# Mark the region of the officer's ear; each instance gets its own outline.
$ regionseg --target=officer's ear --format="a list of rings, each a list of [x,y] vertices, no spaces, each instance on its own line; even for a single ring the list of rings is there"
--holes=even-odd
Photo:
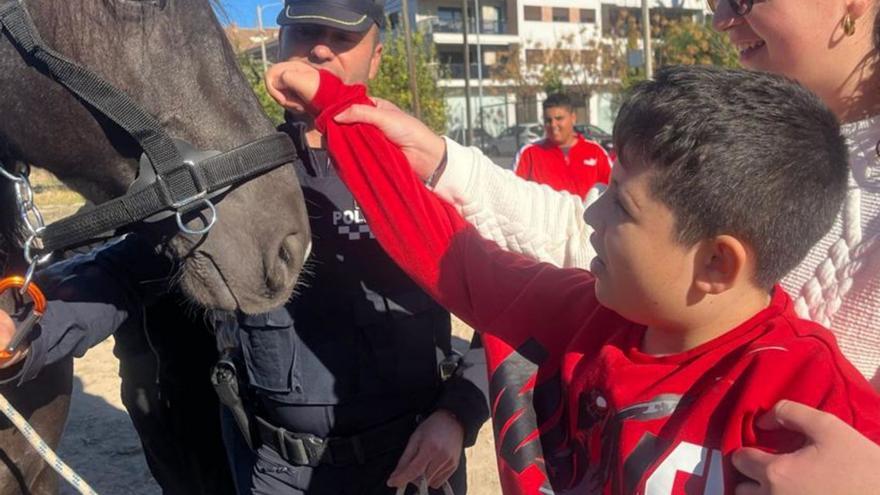
[[[384,46],[382,42],[380,29],[374,25],[371,29],[369,36],[373,36],[373,48],[371,56],[369,76],[370,80],[374,79],[378,73],[381,62]]]

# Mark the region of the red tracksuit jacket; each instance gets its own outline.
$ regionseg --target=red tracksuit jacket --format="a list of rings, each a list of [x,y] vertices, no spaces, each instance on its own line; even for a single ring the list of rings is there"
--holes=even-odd
[[[566,191],[584,198],[595,183],[600,182],[605,184],[609,182],[611,170],[609,157],[601,146],[578,135],[576,143],[571,148],[566,156],[559,147],[545,139],[525,146],[518,154],[516,160],[516,174],[524,179],[547,185],[558,191]]]
[[[313,104],[318,128],[324,133],[340,175],[355,195],[377,238],[393,259],[442,304],[484,334],[490,377],[490,398],[502,486],[506,494],[579,493],[668,495],[673,494],[731,494],[738,479],[728,456],[742,446],[757,446],[772,451],[791,451],[803,440],[789,431],[768,432],[755,428],[754,419],[784,397],[831,412],[880,443],[880,399],[856,370],[841,355],[830,333],[817,325],[797,318],[783,289],[776,288],[770,305],[745,323],[710,342],[682,354],[657,358],[638,351],[644,328],[597,304],[590,272],[574,269],[561,269],[501,250],[495,243],[484,239],[449,205],[439,200],[414,176],[401,152],[371,125],[337,126],[331,117],[352,103],[370,104],[363,86],[345,86],[334,76],[322,70],[320,88]]]

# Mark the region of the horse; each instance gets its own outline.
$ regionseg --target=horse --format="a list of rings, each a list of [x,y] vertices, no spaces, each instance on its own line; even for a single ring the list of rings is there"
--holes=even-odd
[[[229,150],[275,132],[237,65],[238,63],[208,0],[11,0],[23,2],[43,40],[57,52],[87,68],[129,96],[158,121],[169,134],[202,150]],[[309,248],[310,236],[302,193],[291,166],[282,166],[231,188],[216,205],[215,225],[205,235],[177,234],[167,242],[171,252],[181,260],[180,287],[194,303],[207,308],[259,313],[281,304],[290,297]],[[127,132],[47,76],[44,66],[32,60],[2,32],[0,36],[0,162],[28,164],[48,170],[95,205],[125,194],[138,174],[141,147]],[[71,360],[43,370],[37,378],[20,386],[0,386],[0,392],[20,410],[52,448],[58,445],[67,413],[72,382]],[[0,494],[57,492],[57,476],[8,424],[0,421]],[[0,246],[5,273],[23,270],[12,184],[0,178]],[[0,300],[5,310],[12,308],[9,297]]]

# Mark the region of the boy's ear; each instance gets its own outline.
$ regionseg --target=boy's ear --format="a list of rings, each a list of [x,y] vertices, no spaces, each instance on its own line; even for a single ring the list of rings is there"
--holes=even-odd
[[[745,245],[735,237],[727,235],[721,235],[705,241],[697,252],[694,283],[699,291],[708,294],[720,294],[734,287],[746,273],[749,263],[748,251]]]

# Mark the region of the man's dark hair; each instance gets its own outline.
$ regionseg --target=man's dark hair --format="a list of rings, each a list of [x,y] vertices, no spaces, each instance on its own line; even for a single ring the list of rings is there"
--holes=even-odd
[[[543,112],[550,108],[564,108],[571,112],[573,111],[574,107],[572,100],[567,94],[561,93],[554,93],[549,95],[543,102],[542,106]]]
[[[704,66],[678,66],[661,69],[653,80],[637,84],[623,102],[613,129],[614,143],[624,167],[652,167],[650,187],[654,198],[670,207],[675,216],[678,240],[687,246],[724,233],[746,242],[756,252],[756,283],[770,287],[801,262],[813,245],[831,228],[844,200],[848,173],[848,152],[836,118],[814,94],[787,78],[761,72]]]

